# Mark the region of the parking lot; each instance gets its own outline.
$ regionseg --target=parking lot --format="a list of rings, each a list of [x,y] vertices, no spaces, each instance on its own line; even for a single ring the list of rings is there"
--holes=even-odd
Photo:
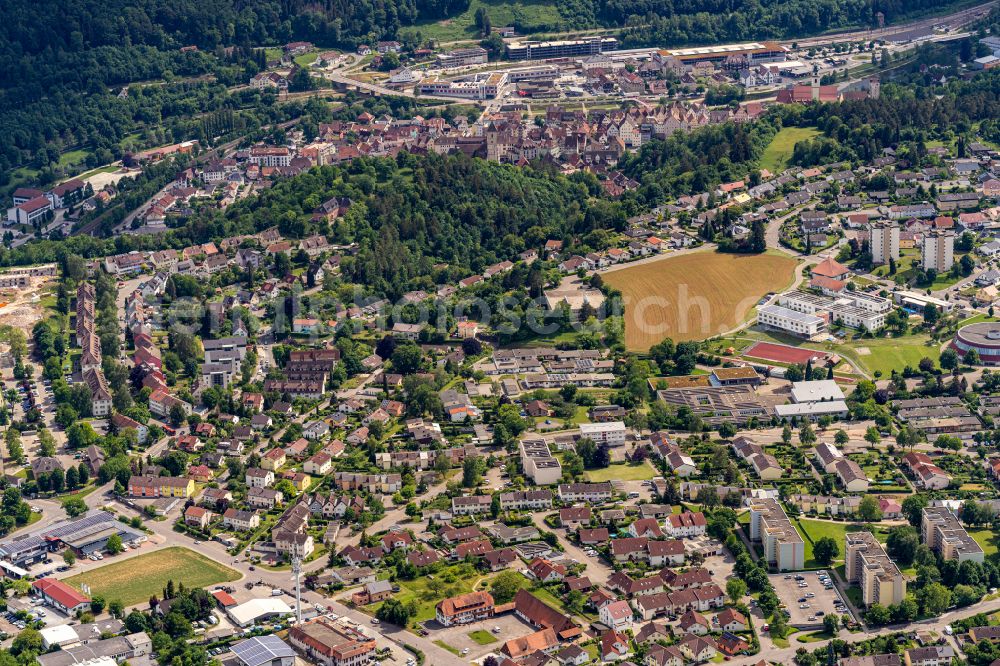
[[[441,641],[460,652],[467,650],[461,657],[465,661],[477,659],[491,653],[498,652],[505,641],[532,633],[536,631],[512,613],[496,616],[487,620],[471,624],[446,628],[442,628],[436,622],[432,621],[426,623],[429,633],[428,639],[434,641]],[[477,631],[484,631],[493,636],[496,640],[488,645],[481,645],[468,635]],[[494,631],[498,626],[500,631]]]
[[[789,614],[788,624],[797,628],[817,628],[822,625],[824,615],[833,613],[842,615],[849,612],[839,592],[824,571],[817,572],[801,572],[789,574],[771,574],[770,580],[779,598],[784,605]],[[830,580],[827,585],[824,580]]]

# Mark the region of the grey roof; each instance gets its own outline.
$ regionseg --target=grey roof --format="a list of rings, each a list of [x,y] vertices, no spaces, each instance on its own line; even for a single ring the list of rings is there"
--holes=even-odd
[[[250,638],[233,645],[231,649],[240,661],[247,666],[261,666],[269,663],[273,660],[288,657],[295,658],[295,651],[276,635],[264,635]]]

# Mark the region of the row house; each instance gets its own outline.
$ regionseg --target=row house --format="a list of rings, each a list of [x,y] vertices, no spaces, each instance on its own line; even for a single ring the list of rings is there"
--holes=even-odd
[[[452,511],[453,515],[472,515],[490,512],[492,504],[492,497],[487,495],[476,495],[472,496],[456,497],[452,499]]]
[[[704,612],[717,608],[722,608],[726,602],[723,592],[719,586],[713,583],[702,587],[638,596],[631,600],[631,604],[638,616],[647,621],[661,615],[676,617],[690,611]]]
[[[552,492],[549,490],[531,490],[527,491],[517,491],[500,494],[500,504],[501,510],[524,510],[535,511],[552,508]]]

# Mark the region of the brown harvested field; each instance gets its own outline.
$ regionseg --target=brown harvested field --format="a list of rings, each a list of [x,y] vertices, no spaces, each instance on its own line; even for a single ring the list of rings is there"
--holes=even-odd
[[[703,251],[664,257],[601,274],[605,282],[622,292],[625,305],[625,331],[626,345],[630,350],[643,351],[667,337],[677,341],[700,340],[731,330],[744,322],[749,312],[767,292],[782,290],[790,285],[797,261],[791,257],[774,253],[755,255],[740,255]]]

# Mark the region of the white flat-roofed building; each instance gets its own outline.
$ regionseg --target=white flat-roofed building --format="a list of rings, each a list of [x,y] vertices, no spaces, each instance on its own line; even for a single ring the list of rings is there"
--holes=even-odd
[[[885,323],[885,317],[891,309],[891,304],[886,300],[866,294],[859,298],[855,292],[846,291],[834,298],[801,291],[793,291],[780,295],[778,299],[779,305],[798,312],[825,318],[831,323],[840,323],[847,327],[872,331],[882,328]]]
[[[522,468],[525,475],[537,485],[550,485],[558,483],[562,474],[561,464],[558,459],[551,455],[548,445],[543,440],[522,440],[519,445]]]
[[[893,293],[893,299],[897,304],[914,311],[922,311],[927,304],[933,304],[940,311],[946,313],[951,312],[955,305],[953,302],[946,301],[924,294],[908,291],[898,291]]]
[[[780,305],[767,305],[758,309],[757,324],[763,327],[783,331],[801,337],[810,338],[816,336],[826,328],[826,321],[814,315],[801,313]]]
[[[837,383],[833,380],[818,380],[814,381],[806,381],[796,382],[792,383],[791,396],[794,403],[803,403],[845,400],[845,395]]]
[[[841,417],[846,416],[849,412],[848,407],[845,401],[841,400],[839,401],[834,401],[779,405],[775,406],[775,413],[778,418],[787,418],[800,417],[815,420],[826,415]]]
[[[286,602],[279,598],[269,597],[254,599],[227,609],[226,611],[232,621],[240,627],[245,627],[265,619],[275,618],[292,614],[293,610]]]
[[[579,427],[581,438],[588,438],[599,444],[606,444],[609,446],[621,446],[625,444],[627,433],[627,429],[623,421],[612,421],[601,423],[581,423]]]

